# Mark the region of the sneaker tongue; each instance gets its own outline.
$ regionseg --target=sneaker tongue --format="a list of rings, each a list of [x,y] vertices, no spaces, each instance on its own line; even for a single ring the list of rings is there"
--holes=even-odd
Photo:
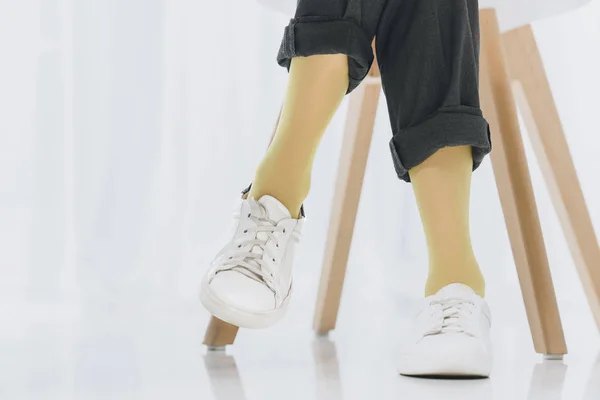
[[[460,283],[455,283],[446,286],[441,289],[436,293],[435,297],[442,298],[462,298],[469,299],[474,295],[474,291],[468,286]]]
[[[263,207],[266,213],[267,218],[275,223],[279,223],[283,219],[291,217],[290,213],[286,207],[275,198],[267,195],[260,198],[257,202]]]

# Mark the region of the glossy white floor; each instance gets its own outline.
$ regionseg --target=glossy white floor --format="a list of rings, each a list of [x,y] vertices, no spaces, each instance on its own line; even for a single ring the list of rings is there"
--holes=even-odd
[[[597,334],[585,310],[572,309],[562,317],[570,335],[570,354],[562,361],[543,361],[541,356],[534,354],[521,305],[510,295],[505,302],[494,301],[494,342],[496,357],[492,378],[484,380],[430,380],[401,377],[395,372],[395,352],[415,302],[391,290],[367,297],[358,285],[367,276],[360,273],[350,275],[338,328],[327,337],[315,337],[310,330],[312,303],[308,294],[296,296],[289,315],[279,326],[263,331],[241,331],[237,343],[225,352],[208,352],[201,343],[208,316],[197,303],[170,303],[162,298],[152,302],[121,298],[113,302],[99,301],[20,306],[6,305],[2,308],[3,325],[0,334],[0,396],[4,399],[163,399],[244,400],[297,399],[338,400],[367,399],[438,399],[476,400],[493,399],[565,400],[600,398],[600,348]],[[368,285],[380,284],[384,278],[380,273]]]

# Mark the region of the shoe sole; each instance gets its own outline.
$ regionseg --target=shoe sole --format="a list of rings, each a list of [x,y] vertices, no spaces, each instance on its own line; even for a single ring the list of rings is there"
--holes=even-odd
[[[207,281],[203,280],[200,296],[201,304],[215,317],[225,322],[242,328],[255,329],[262,329],[270,327],[282,319],[289,306],[289,301],[291,293],[284,300],[282,304],[278,309],[268,312],[252,312],[234,307],[226,303],[212,293]]]
[[[429,377],[472,378],[486,378],[490,376],[492,368],[492,359],[488,356],[463,354],[460,358],[431,359],[418,356],[408,355],[401,356],[398,368],[398,372],[402,375],[406,376]]]

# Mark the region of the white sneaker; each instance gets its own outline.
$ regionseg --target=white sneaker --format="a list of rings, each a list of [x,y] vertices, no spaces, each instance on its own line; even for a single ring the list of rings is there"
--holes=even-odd
[[[414,332],[400,355],[398,369],[400,374],[412,376],[450,376],[489,377],[492,367],[492,357],[490,337],[491,318],[489,309],[485,301],[468,286],[459,283],[446,286],[434,295],[426,298],[425,303],[415,318]]]
[[[201,291],[201,300],[206,309],[217,318],[234,325],[246,328],[265,328],[274,324],[282,318],[288,306],[292,289],[292,270],[295,248],[300,239],[304,219],[293,219],[285,206],[272,196],[263,196],[257,202],[253,199],[242,199],[239,208],[235,211],[236,228],[232,239],[216,257],[204,278]]]

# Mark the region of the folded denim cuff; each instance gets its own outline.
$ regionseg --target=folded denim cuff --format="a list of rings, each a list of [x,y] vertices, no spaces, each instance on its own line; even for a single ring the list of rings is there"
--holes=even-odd
[[[348,94],[358,86],[368,73],[374,58],[369,37],[357,23],[349,19],[322,17],[303,17],[292,19],[285,29],[281,46],[277,58],[278,64],[289,69],[292,57],[304,57],[319,54],[346,54],[348,58],[349,81]]]
[[[395,169],[400,179],[410,182],[409,170],[418,165],[442,148],[467,145],[472,146],[473,162],[473,171],[479,166],[484,158],[491,150],[491,141],[488,123],[483,117],[480,109],[466,106],[456,106],[454,107],[444,107],[429,118],[418,124],[410,126],[394,134],[390,146]]]

